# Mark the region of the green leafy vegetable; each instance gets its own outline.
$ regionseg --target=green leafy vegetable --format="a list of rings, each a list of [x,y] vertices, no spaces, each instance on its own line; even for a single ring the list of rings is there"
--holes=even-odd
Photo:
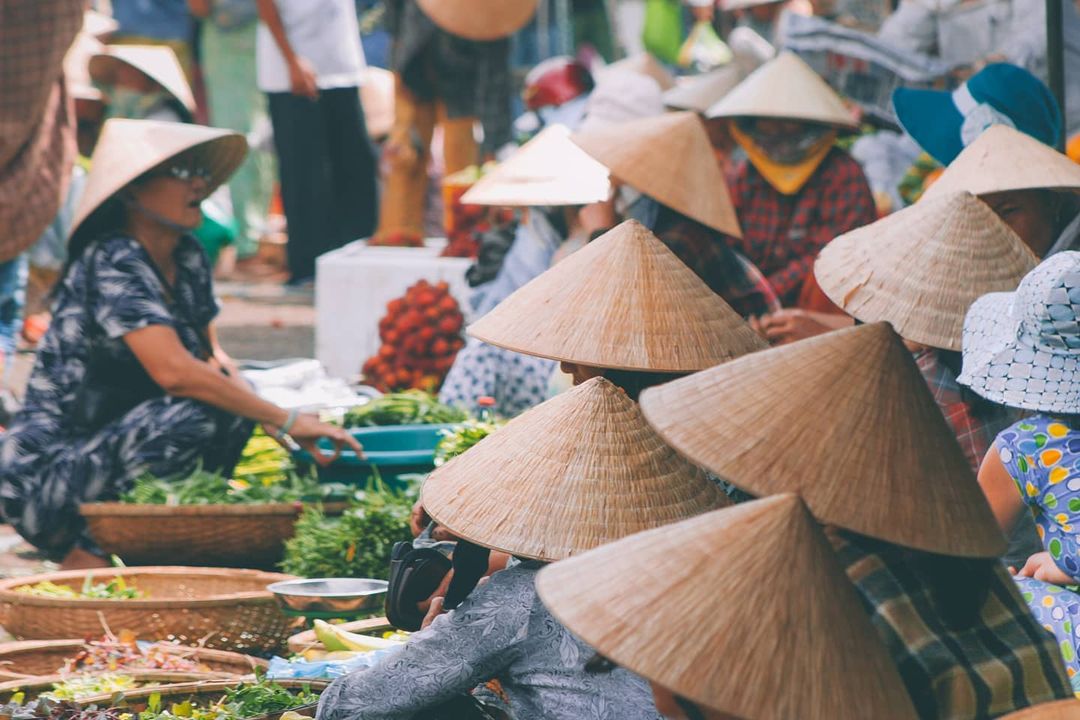
[[[280,482],[295,468],[291,456],[274,438],[267,435],[260,426],[255,430],[244,449],[240,459],[233,471],[233,477],[247,480],[251,482]]]
[[[341,484],[320,484],[314,474],[302,475],[290,471],[277,480],[266,477],[262,479],[226,478],[220,474],[199,469],[185,479],[168,479],[145,475],[135,480],[132,488],[121,496],[121,501],[127,503],[169,505],[251,504],[266,503],[313,502],[347,499],[352,490]]]
[[[350,411],[345,415],[344,424],[346,428],[394,425],[447,424],[461,422],[467,419],[467,413],[457,408],[440,403],[428,393],[418,390],[408,390],[403,392],[386,394]]]
[[[443,436],[435,447],[434,463],[437,467],[469,449],[500,427],[502,423],[476,420],[468,420],[453,429],[443,430]]]

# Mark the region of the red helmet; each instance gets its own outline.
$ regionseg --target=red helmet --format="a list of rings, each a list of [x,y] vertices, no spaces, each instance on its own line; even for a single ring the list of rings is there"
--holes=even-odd
[[[529,110],[536,110],[543,107],[561,105],[592,90],[594,84],[591,74],[583,64],[568,56],[559,56],[544,61],[535,66],[526,76],[523,100]]]

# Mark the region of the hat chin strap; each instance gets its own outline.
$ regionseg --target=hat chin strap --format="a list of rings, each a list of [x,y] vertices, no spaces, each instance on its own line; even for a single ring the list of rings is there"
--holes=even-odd
[[[145,207],[130,195],[126,194],[123,197],[123,201],[126,206],[165,228],[179,233],[184,234],[191,232],[198,228],[198,224],[191,226],[175,222]]]
[[[987,129],[993,125],[1004,125],[1016,129],[1015,124],[1011,118],[988,103],[981,103],[976,100],[965,82],[956,89],[952,94],[953,103],[964,119],[960,131],[962,143],[965,147],[969,145]]]

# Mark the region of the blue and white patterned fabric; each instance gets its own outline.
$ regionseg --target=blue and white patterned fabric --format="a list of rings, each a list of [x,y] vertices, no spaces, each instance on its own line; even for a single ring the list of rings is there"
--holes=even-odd
[[[377,666],[336,680],[320,697],[317,720],[403,720],[490,680],[498,679],[509,700],[509,707],[515,718],[544,718],[548,720],[659,720],[647,682],[621,668],[605,673],[585,673],[584,666],[594,653],[553,618],[538,598],[534,585],[535,577],[544,564],[528,560],[492,575],[490,581],[474,590],[458,608],[437,618],[429,628],[413,635],[401,649],[389,653]]]
[[[208,469],[231,469],[253,427],[251,423],[198,402],[163,396],[147,401],[93,434],[81,433],[72,420],[76,399],[86,377],[91,346],[112,359],[120,371],[143,372],[122,338],[129,333],[153,325],[172,327],[189,353],[200,355],[200,333],[219,312],[212,291],[210,266],[203,250],[192,237],[183,237],[176,251],[176,276],[170,304],[147,251],[132,237],[116,236],[93,244],[71,267],[58,290],[51,327],[41,343],[23,407],[0,443],[0,510],[26,539],[53,557],[63,557],[75,543],[92,548],[78,513],[79,502],[113,498],[144,471],[167,477],[188,472],[200,462]]]
[[[965,319],[963,346],[964,368],[958,380],[986,399],[1010,407],[1054,414],[1080,414],[1080,252],[1070,251],[1056,254],[1045,260],[1025,276],[1015,293],[996,293],[976,300]]]

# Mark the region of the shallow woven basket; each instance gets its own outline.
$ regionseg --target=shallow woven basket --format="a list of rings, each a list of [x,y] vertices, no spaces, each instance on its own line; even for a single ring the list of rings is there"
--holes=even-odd
[[[114,702],[115,696],[106,695],[82,699],[77,703],[84,706],[93,705],[103,706],[110,705],[119,705],[132,712],[140,712],[146,709],[147,701],[152,694],[159,695],[163,707],[189,700],[195,703],[212,703],[222,698],[225,692],[237,685],[236,680],[183,683],[163,688],[142,688],[124,694],[118,703]],[[274,680],[276,684],[289,689],[300,689],[307,688],[317,693],[326,688],[329,682],[301,680]],[[314,717],[316,706],[312,705],[292,709],[295,712],[310,717]],[[245,720],[275,720],[283,713],[274,713],[266,715],[252,717]]]
[[[143,567],[70,571],[0,580],[0,625],[18,639],[64,639],[100,634],[106,627],[113,632],[128,630],[141,638],[254,654],[267,654],[280,650],[297,622],[285,615],[266,586],[272,583],[296,578],[288,575],[250,570],[190,567]],[[146,598],[137,600],[100,600],[51,598],[16,592],[17,587],[48,581],[79,588],[90,573],[98,583],[119,576],[145,593]]]
[[[171,564],[213,567],[238,567],[273,570],[282,559],[285,541],[293,536],[295,523],[303,506],[291,503],[243,505],[172,506],[116,503],[81,504],[80,511],[95,542],[107,553],[119,556],[127,565],[145,565],[166,562]]]
[[[83,640],[44,640],[13,642],[0,644],[0,681],[24,680],[28,677],[55,675],[68,659],[73,657],[83,648]],[[264,660],[238,653],[183,646],[170,647],[166,646],[161,649],[167,653],[189,658],[207,667],[213,672],[239,676],[249,674],[257,668],[265,668],[269,664]],[[99,671],[78,671],[82,673]]]
[[[136,689],[148,695],[164,687],[186,684],[203,684],[209,682],[222,682],[220,675],[200,673],[187,673],[151,671],[121,673],[130,677],[144,686]],[[15,693],[24,693],[27,700],[33,700],[41,694],[53,689],[54,684],[62,682],[67,678],[62,675],[50,675],[0,683],[0,703],[7,703]],[[89,704],[88,698],[78,701]],[[236,685],[236,680],[224,681]]]

